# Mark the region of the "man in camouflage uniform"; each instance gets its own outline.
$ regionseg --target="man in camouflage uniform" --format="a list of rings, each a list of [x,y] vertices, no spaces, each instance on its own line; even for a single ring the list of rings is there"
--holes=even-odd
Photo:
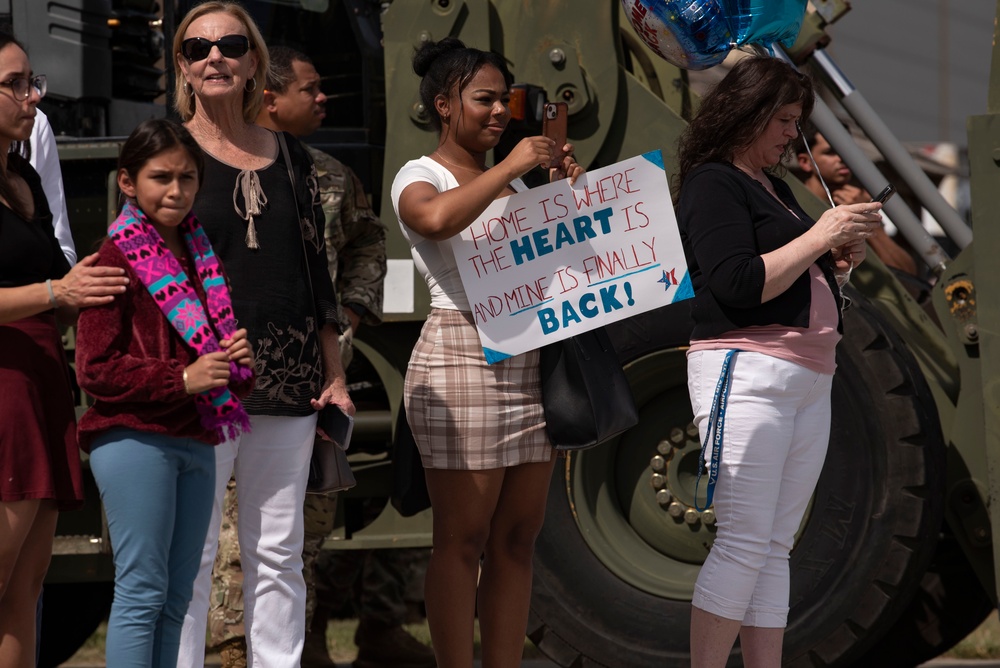
[[[326,217],[325,232],[330,273],[335,280],[341,311],[341,353],[345,370],[351,359],[353,334],[362,323],[377,324],[381,321],[383,282],[386,269],[385,230],[370,207],[361,182],[351,170],[327,154],[306,145],[316,165],[318,178],[311,191],[320,199]],[[225,498],[220,546],[215,565],[209,616],[210,644],[220,652],[225,667],[246,668],[246,648],[243,621],[242,580],[236,524],[238,510],[234,481],[230,480]],[[305,55],[284,47],[269,48],[272,69],[267,82],[264,107],[257,121],[262,126],[291,133],[298,137],[309,135],[318,128],[324,115],[325,96],[319,89],[320,79],[312,63]],[[362,620],[356,640],[359,647],[359,668],[384,666],[434,666],[433,652],[401,630],[402,619],[392,628],[380,626],[371,634]],[[308,495],[305,502],[304,574],[307,586],[307,629],[316,607],[314,565],[323,541],[332,529],[336,495]],[[309,633],[303,655],[302,666],[334,666],[325,646],[325,633]],[[405,577],[389,568],[386,577]],[[378,662],[392,648],[387,657],[388,663]],[[377,647],[365,651],[373,642]],[[366,657],[377,661],[365,663]]]

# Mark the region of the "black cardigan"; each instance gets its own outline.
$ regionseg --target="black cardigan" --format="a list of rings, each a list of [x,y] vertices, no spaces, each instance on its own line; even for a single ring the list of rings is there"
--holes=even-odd
[[[690,303],[695,324],[691,340],[715,338],[733,330],[750,326],[777,325],[805,328],[809,326],[811,289],[807,271],[798,277],[786,291],[765,303],[761,302],[765,278],[765,268],[761,255],[782,247],[806,231],[814,222],[797,203],[789,187],[781,180],[768,175],[777,195],[799,218],[783,207],[758,182],[729,163],[707,163],[693,169],[682,184],[678,209],[680,234],[695,294]],[[815,262],[823,272],[840,308],[842,304],[834,273],[832,255],[828,252]],[[838,331],[842,332],[842,319],[838,319]]]

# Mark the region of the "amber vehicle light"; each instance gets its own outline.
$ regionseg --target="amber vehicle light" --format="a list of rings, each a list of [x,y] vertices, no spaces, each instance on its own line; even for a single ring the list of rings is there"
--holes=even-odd
[[[526,89],[522,87],[512,86],[509,107],[512,120],[525,121],[525,113],[527,93]]]

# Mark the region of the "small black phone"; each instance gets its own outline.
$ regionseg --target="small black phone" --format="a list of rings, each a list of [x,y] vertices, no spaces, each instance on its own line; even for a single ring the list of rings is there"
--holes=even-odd
[[[559,166],[564,156],[563,148],[567,141],[568,105],[564,102],[545,102],[543,109],[543,127],[542,134],[555,141],[555,150],[552,161],[548,166],[551,168]]]
[[[894,195],[896,191],[894,186],[890,183],[871,200],[873,202],[878,202],[884,204]]]
[[[346,450],[349,446],[353,430],[354,418],[346,413],[338,406],[331,403],[320,410],[317,423],[317,430],[322,431],[326,438],[336,443],[341,449]]]

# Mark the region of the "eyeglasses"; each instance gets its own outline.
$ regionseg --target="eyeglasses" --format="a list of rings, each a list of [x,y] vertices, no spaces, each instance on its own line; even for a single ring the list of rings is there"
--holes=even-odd
[[[196,62],[206,59],[214,46],[218,47],[222,55],[227,58],[238,58],[246,54],[250,47],[248,37],[241,35],[233,34],[224,36],[213,42],[200,37],[186,39],[181,44],[181,54],[190,62]]]
[[[11,89],[14,99],[18,101],[23,101],[28,99],[30,95],[30,89],[33,88],[38,94],[40,98],[44,97],[47,91],[47,79],[45,75],[38,75],[30,79],[22,77],[14,78],[4,82],[0,82],[0,86],[8,87]]]

